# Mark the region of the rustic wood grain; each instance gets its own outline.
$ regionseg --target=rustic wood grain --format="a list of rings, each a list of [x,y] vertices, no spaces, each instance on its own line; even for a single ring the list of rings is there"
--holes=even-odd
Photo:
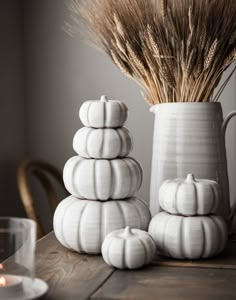
[[[121,271],[108,267],[103,261],[102,256],[83,255],[70,251],[63,247],[56,239],[52,232],[37,243],[36,260],[36,276],[48,282],[49,286],[49,293],[41,300],[68,300],[91,299],[148,299],[163,300],[176,299],[180,300],[189,299],[199,299],[204,300],[219,299],[226,300],[236,299],[236,242],[231,242],[225,251],[220,257],[208,260],[200,261],[186,261],[168,260],[160,258],[154,261],[152,265],[141,270],[129,271]],[[11,268],[15,271],[16,266],[10,258],[7,262],[7,269]]]
[[[59,244],[52,232],[38,243],[36,258],[36,276],[46,281],[49,285],[49,293],[43,299],[57,300],[86,299],[112,274],[114,270],[105,264],[101,256],[83,255],[68,250]]]
[[[88,299],[91,294],[114,272],[114,269],[105,264],[101,256],[83,255],[68,250],[61,245],[56,239],[53,233],[52,232],[37,242],[36,259],[36,277],[43,279],[49,284],[49,291],[47,295],[41,298],[43,300],[57,300]],[[10,257],[4,264],[9,272],[11,268],[16,272],[16,266]]]
[[[178,260],[167,258],[162,257],[157,255],[154,260],[153,263],[154,265],[165,266],[187,267],[204,268],[210,268],[231,269],[236,269],[236,242],[235,240],[231,240],[228,244],[225,250],[220,256],[212,258],[199,260]]]
[[[135,271],[116,271],[111,276],[98,290],[92,297],[93,300],[106,299],[118,299],[141,300],[145,299],[152,300],[186,300],[214,300],[218,299],[236,300],[236,270],[213,269],[193,268],[186,268],[150,266],[144,269]]]

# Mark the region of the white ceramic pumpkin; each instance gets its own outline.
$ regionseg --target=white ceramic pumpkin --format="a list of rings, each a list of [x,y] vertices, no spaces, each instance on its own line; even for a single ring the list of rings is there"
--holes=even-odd
[[[151,218],[149,209],[144,202],[136,198],[131,198],[125,201],[121,200],[103,202],[99,201],[82,200],[72,196],[70,196],[60,202],[56,209],[53,222],[55,235],[61,244],[70,249],[78,252],[82,252],[94,254],[101,252],[101,246],[106,235],[115,230],[128,226],[144,230],[147,230]]]
[[[123,127],[115,129],[110,128],[98,129],[91,128],[87,127],[83,127],[77,131],[74,137],[73,142],[73,147],[76,153],[85,158],[106,159],[113,159],[119,157],[124,157],[128,156],[132,149],[132,139],[131,135],[128,130]]]
[[[127,118],[128,110],[127,106],[123,102],[116,100],[108,100],[106,96],[102,96],[100,100],[93,100],[87,101],[83,103],[80,109],[79,114],[80,119],[84,126],[88,127],[101,128],[115,128],[123,126]]]
[[[172,214],[176,214],[189,216],[198,215],[205,215],[216,212],[219,206],[220,198],[220,191],[218,183],[214,181],[205,179],[195,179],[193,174],[188,174],[187,178],[185,179],[178,178],[173,180],[166,180],[161,186],[159,192],[159,203],[163,210],[167,211]]]
[[[104,260],[107,264],[115,267],[121,269],[136,269],[148,264],[152,261],[156,252],[156,246],[153,240],[147,232],[142,230],[136,229],[132,229],[129,227],[125,227],[127,228],[114,231],[107,235],[102,245],[102,255]]]
[[[193,259],[206,258],[218,255],[226,246],[227,238],[227,227],[222,217],[213,215],[205,216],[201,216],[187,217],[168,214],[167,212],[161,212],[152,219],[149,226],[149,233],[155,241],[157,248],[163,255],[181,259]]]
[[[80,158],[80,156],[74,156],[68,160],[64,167],[63,174],[63,178],[66,189],[73,195],[82,198],[94,200],[100,200],[104,201],[110,199],[122,199],[134,196],[142,184],[142,169],[139,163],[135,159],[127,157],[127,158],[108,160],[101,159],[101,160]]]

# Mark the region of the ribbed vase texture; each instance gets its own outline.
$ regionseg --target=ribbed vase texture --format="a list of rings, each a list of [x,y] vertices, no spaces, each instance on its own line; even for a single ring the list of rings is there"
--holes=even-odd
[[[155,122],[153,140],[153,146],[152,167],[150,191],[150,209],[153,216],[162,210],[159,204],[158,193],[160,186],[166,179],[181,178],[185,178],[188,173],[192,173],[198,178],[216,180],[220,186],[221,200],[217,214],[227,218],[229,214],[229,190],[224,131],[221,129],[223,120],[222,109],[220,103],[167,103],[155,105],[150,110],[155,113]]]

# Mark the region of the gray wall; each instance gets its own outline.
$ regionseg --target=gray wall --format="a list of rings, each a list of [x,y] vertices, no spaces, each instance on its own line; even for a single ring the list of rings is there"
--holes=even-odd
[[[26,151],[25,118],[24,84],[23,61],[23,48],[22,5],[22,1],[18,0],[5,0],[0,2],[0,38],[1,42],[0,47],[0,105],[0,183],[0,216],[12,215],[19,216],[23,215],[23,211],[17,191],[15,175],[15,171],[18,161],[25,155]]]

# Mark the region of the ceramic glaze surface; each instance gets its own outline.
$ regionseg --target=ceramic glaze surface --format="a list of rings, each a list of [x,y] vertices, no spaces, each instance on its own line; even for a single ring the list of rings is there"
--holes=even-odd
[[[166,212],[161,212],[152,219],[149,226],[149,233],[155,241],[157,248],[163,255],[181,259],[194,259],[205,258],[218,255],[226,246],[227,238],[227,228],[226,224],[222,218],[216,215],[188,217],[171,215]]]
[[[94,200],[122,199],[134,196],[142,184],[142,169],[139,163],[133,158],[127,158],[108,160],[85,159],[78,156],[74,156],[68,160],[64,167],[63,174],[63,178],[66,189],[73,195],[82,198]]]
[[[161,211],[158,194],[160,186],[165,180],[173,178],[184,178],[187,174],[192,173],[198,178],[204,178],[213,180],[218,182],[221,194],[222,194],[221,201],[217,213],[227,219],[230,211],[229,198],[229,191],[225,145],[225,138],[224,134],[225,128],[222,124],[223,119],[222,115],[222,111],[220,103],[167,103],[155,105],[150,110],[155,113],[155,122],[153,140],[153,145],[152,166],[150,192],[150,207],[152,216]]]
[[[119,230],[114,231],[107,235],[103,243],[102,248],[102,252],[103,258],[107,264],[115,267],[121,269],[136,269],[148,264],[152,261],[156,251],[156,247],[154,241],[147,232],[142,230],[136,229],[132,229],[128,227],[127,228]]]
[[[215,181],[204,179],[196,179],[192,174],[188,174],[187,179],[182,179],[178,178],[173,180],[166,180],[161,186],[159,192],[159,199],[160,205],[162,209],[172,214],[176,214],[189,216],[198,215],[206,215],[211,213],[215,213],[218,207],[220,202],[220,198],[219,185]]]
[[[73,147],[76,153],[85,158],[106,159],[113,159],[119,157],[124,157],[128,156],[132,149],[133,144],[131,135],[127,129],[123,128],[112,129],[108,128],[101,129],[97,129],[86,127],[82,127],[84,128],[79,129],[75,135],[73,141]]]
[[[87,101],[83,103],[80,109],[79,114],[80,119],[84,126],[88,127],[101,128],[115,128],[123,126],[127,118],[128,113],[128,109],[126,105],[122,102],[117,100],[108,100],[106,96],[102,96],[100,100],[93,100]]]
[[[99,201],[82,200],[72,196],[70,196],[60,202],[56,209],[53,222],[55,234],[60,243],[67,248],[78,252],[82,252],[94,254],[100,253],[102,244],[106,235],[115,230],[123,228],[127,226],[143,230],[147,230],[151,218],[149,209],[144,202],[136,198],[127,199],[126,201],[120,200],[103,202]]]

